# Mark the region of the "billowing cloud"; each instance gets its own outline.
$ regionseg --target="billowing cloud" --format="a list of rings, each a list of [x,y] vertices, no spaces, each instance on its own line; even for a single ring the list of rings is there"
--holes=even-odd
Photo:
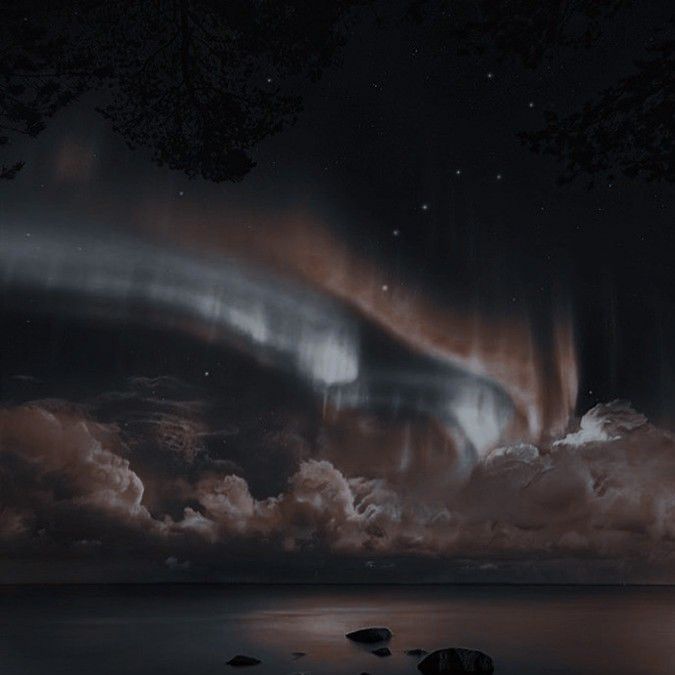
[[[114,448],[118,441],[115,430],[87,419],[75,410],[66,408],[59,404],[22,406],[0,410],[0,459],[12,462],[14,466],[4,465],[5,494],[10,493],[12,478],[9,470],[14,469],[18,476],[29,475],[31,486],[18,486],[18,490],[34,491],[32,495],[21,494],[21,501],[26,503],[25,508],[40,503],[68,505],[74,510],[99,512],[130,526],[146,526],[154,521],[142,503],[144,488],[142,480],[130,467],[130,462],[115,452]]]
[[[245,477],[209,464],[178,488],[173,499],[183,507],[179,515],[151,512],[144,504],[144,480],[122,455],[127,452],[116,427],[93,422],[71,407],[44,403],[3,409],[0,415],[0,466],[11,466],[22,465],[16,476],[29,476],[22,494],[4,491],[0,513],[0,540],[5,542],[28,537],[40,516],[36,503],[67,504],[68,510],[51,510],[87,522],[87,514],[104,515],[98,539],[106,540],[106,523],[143,533],[149,547],[159,541],[171,542],[171,559],[195,558],[195,541],[202,556],[235,545],[248,545],[265,554],[322,551],[374,560],[403,555],[476,560],[487,571],[503,560],[537,561],[570,557],[604,560],[640,560],[647,566],[675,561],[675,437],[651,425],[626,403],[616,402],[592,408],[568,434],[545,446],[519,444],[494,449],[462,483],[429,480],[429,490],[421,495],[419,490],[378,477],[346,475],[336,462],[315,458],[301,459],[280,493],[255,497]],[[77,541],[92,539],[92,532],[72,532]]]
[[[200,485],[200,500],[208,515],[227,532],[278,533],[291,547],[317,537],[333,548],[352,551],[409,552],[486,557],[517,553],[532,556],[571,553],[619,556],[672,552],[675,536],[675,443],[672,436],[647,424],[645,419],[620,402],[594,408],[581,420],[580,429],[546,448],[525,444],[499,448],[477,467],[469,480],[458,489],[443,493],[432,489],[423,501],[407,493],[404,485],[394,488],[383,481],[346,477],[329,462],[307,461],[290,480],[288,489],[277,497],[260,501],[253,500],[243,479],[231,476]]]
[[[26,513],[11,507],[0,507],[0,541],[5,540],[12,540],[22,537],[28,530],[27,515]]]

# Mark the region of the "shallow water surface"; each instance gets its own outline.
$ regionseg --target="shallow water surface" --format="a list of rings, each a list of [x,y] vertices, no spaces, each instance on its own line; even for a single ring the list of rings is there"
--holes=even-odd
[[[402,675],[416,673],[417,659],[403,654],[405,649],[463,646],[481,649],[494,658],[498,675],[537,675],[561,673],[623,675],[666,675],[675,672],[675,587],[510,587],[488,586],[213,586],[118,586],[0,587],[0,674],[5,675],[59,674],[64,673],[202,675],[243,672],[253,675],[342,674]],[[393,632],[390,657],[380,658],[369,652],[378,645],[365,647],[351,643],[343,637],[346,632],[367,625],[387,625]],[[259,666],[235,670],[224,663],[236,653],[253,655],[263,660]],[[307,656],[294,660],[291,652],[306,652]]]

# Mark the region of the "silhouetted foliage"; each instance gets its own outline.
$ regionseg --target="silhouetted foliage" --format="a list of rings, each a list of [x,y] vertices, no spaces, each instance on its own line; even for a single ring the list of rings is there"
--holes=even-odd
[[[0,167],[0,179],[11,179],[15,178],[17,174],[24,166],[24,162],[16,162],[10,166],[2,165]]]
[[[149,148],[156,163],[216,181],[240,179],[254,166],[248,152],[255,144],[293,120],[302,103],[293,86],[302,74],[316,79],[335,56],[344,39],[344,31],[350,10],[362,0],[333,0],[329,3],[294,0],[64,0],[46,3],[20,0],[7,0],[0,29],[2,52],[0,71],[0,143],[7,145],[11,134],[35,136],[44,128],[47,119],[86,91],[97,90],[98,108],[131,147]],[[11,179],[21,167],[19,163],[3,169],[2,176]]]
[[[641,176],[651,181],[658,180],[675,181],[675,40],[670,40],[650,50],[651,58],[637,62],[637,71],[604,91],[597,101],[586,104],[580,112],[561,118],[552,112],[546,114],[547,126],[537,132],[520,134],[523,142],[536,152],[554,155],[566,166],[559,180],[567,183],[583,173],[593,176],[606,175],[610,181],[616,171],[630,177]]]
[[[38,8],[30,3],[9,2],[3,7],[0,31],[0,146],[9,145],[11,135],[36,136],[44,129],[46,120],[75,98],[79,89],[76,79],[63,77],[63,66],[57,65],[59,57],[66,47],[61,35],[49,32],[46,25],[38,25],[30,20],[30,10]],[[8,166],[3,165],[0,171],[0,178],[13,179],[23,166],[23,162],[16,162]]]
[[[510,0],[506,2],[496,2],[492,0],[453,1],[443,0],[449,12],[445,15],[455,20],[452,29],[460,52],[484,54],[491,51],[501,57],[516,57],[527,68],[537,68],[547,56],[562,47],[589,48],[596,44],[602,34],[603,22],[614,16],[619,10],[632,4],[635,0]]]
[[[98,110],[132,148],[147,148],[156,163],[215,181],[239,180],[254,166],[249,152],[258,142],[293,122],[301,106],[299,80],[304,75],[314,79],[332,62],[345,39],[352,10],[372,0],[56,0],[45,4],[35,0],[6,0],[0,26],[0,145],[7,145],[12,135],[37,136],[51,116],[86,92],[93,91]],[[637,65],[637,72],[620,80],[579,112],[563,117],[549,111],[544,129],[519,136],[532,151],[555,155],[565,166],[561,180],[566,182],[585,172],[594,176],[619,172],[652,180],[673,180],[673,41],[668,37]],[[534,69],[559,48],[592,48],[602,35],[604,23],[633,0],[403,0],[404,16],[425,23],[452,49],[465,54],[493,54],[500,58],[514,58],[526,68]],[[0,178],[13,178],[24,164],[17,162],[0,168]],[[394,5],[393,15],[400,18],[400,5]]]
[[[675,181],[675,151],[673,145],[673,129],[675,125],[675,60],[672,22],[664,29],[671,32],[659,45],[650,49],[647,57],[636,62],[637,70],[600,93],[597,100],[586,103],[580,111],[561,117],[551,111],[545,113],[546,126],[537,132],[518,134],[523,142],[531,151],[556,156],[564,166],[560,182],[568,182],[583,174],[595,177],[605,174],[610,181],[616,173],[651,180]],[[434,19],[446,36],[452,35],[455,48],[462,54],[492,54],[501,59],[514,58],[528,68],[535,69],[561,48],[592,49],[601,38],[604,24],[620,10],[633,4],[633,0],[512,0],[508,2],[448,0],[413,0],[409,10],[414,18],[423,19],[426,11],[434,8]]]

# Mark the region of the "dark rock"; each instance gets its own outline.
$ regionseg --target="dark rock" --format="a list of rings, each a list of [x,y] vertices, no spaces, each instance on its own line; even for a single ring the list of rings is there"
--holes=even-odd
[[[346,635],[347,638],[356,642],[370,644],[380,642],[385,642],[390,640],[392,636],[391,632],[388,628],[382,627],[370,627],[351,632]]]
[[[371,653],[379,657],[386,657],[391,655],[391,651],[386,647],[382,647],[372,651]]]
[[[405,655],[406,654],[410,656],[417,657],[423,656],[427,654],[427,651],[423,649],[417,648],[413,648],[415,649],[410,649],[405,651]]]
[[[426,675],[434,675],[448,673],[491,673],[495,670],[492,658],[480,651],[461,648],[447,648],[432,652],[421,661],[417,666],[420,671]]]
[[[252,657],[244,655],[237,655],[230,659],[227,663],[228,665],[236,667],[249,666],[253,666],[262,662],[259,659]]]
[[[292,655],[295,660],[296,660],[305,656],[306,656],[306,653],[305,652],[301,652],[297,651],[299,652],[292,652]]]

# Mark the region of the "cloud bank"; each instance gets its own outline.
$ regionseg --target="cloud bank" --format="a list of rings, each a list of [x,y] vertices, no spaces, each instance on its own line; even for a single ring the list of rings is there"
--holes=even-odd
[[[81,542],[98,541],[103,548],[133,545],[152,554],[163,547],[172,552],[157,563],[170,570],[199,570],[199,556],[217,559],[219,551],[241,548],[264,555],[337,555],[361,559],[376,567],[377,561],[406,556],[475,561],[476,570],[489,570],[507,561],[531,565],[549,559],[570,558],[640,563],[643,569],[672,569],[675,561],[675,437],[655,427],[623,401],[595,406],[566,434],[544,446],[519,444],[496,448],[461,481],[438,480],[436,464],[426,474],[423,466],[414,481],[394,481],[377,475],[352,475],[334,458],[330,461],[313,452],[290,460],[284,488],[272,494],[256,494],[238,466],[221,459],[195,462],[200,450],[190,449],[183,465],[169,461],[176,449],[164,448],[167,464],[160,473],[143,453],[151,452],[141,443],[133,446],[117,424],[94,421],[89,410],[59,401],[38,401],[0,410],[0,548],[6,551],[37,551],[35,542],[47,540],[72,552],[91,548]],[[146,486],[161,482],[162,498],[146,499]],[[192,561],[188,567],[164,563],[168,559]]]

